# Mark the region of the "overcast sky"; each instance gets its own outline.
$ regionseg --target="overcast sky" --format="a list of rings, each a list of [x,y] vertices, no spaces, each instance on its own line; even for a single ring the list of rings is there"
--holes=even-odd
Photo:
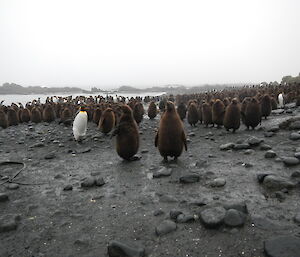
[[[13,82],[23,85],[70,86],[113,88],[123,85],[128,85],[144,87],[171,84],[198,85],[208,83],[224,83],[255,82],[280,80],[285,75],[297,75],[300,71],[300,0],[210,0],[204,1],[194,0],[104,0],[0,0],[0,83]]]

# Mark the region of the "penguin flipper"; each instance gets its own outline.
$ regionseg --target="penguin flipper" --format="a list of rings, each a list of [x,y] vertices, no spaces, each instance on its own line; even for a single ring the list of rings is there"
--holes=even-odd
[[[158,131],[155,137],[155,147],[159,146],[158,145]]]

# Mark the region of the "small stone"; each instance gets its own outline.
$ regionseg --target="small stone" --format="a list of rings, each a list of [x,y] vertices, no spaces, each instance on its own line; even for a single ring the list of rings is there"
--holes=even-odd
[[[222,207],[213,207],[205,210],[200,213],[200,219],[201,221],[204,225],[205,226],[209,228],[215,228],[221,225],[222,225],[223,222],[225,217],[226,212],[224,208]]]
[[[8,195],[4,193],[0,193],[0,202],[4,202],[9,200],[9,199]]]
[[[170,168],[166,168],[164,167],[158,170],[153,172],[153,178],[157,178],[169,176],[172,174],[172,169]]]
[[[294,188],[296,184],[283,177],[273,175],[269,175],[264,178],[263,183],[264,186],[270,189],[274,189],[279,190],[285,188]]]
[[[256,137],[250,137],[247,141],[250,146],[258,146],[258,145],[265,140],[261,139],[260,139]]]
[[[235,144],[233,143],[226,143],[228,144],[224,144],[220,146],[220,150],[224,151],[227,150],[233,149],[235,146]]]
[[[264,241],[264,250],[267,256],[272,257],[298,257],[300,252],[300,239],[299,237],[291,236],[284,236],[280,237],[275,237],[268,240]]]
[[[264,134],[263,132],[264,136],[268,138],[273,136],[276,134],[273,132],[264,132]]]
[[[291,109],[287,109],[285,112],[288,114],[292,114],[293,112],[293,110]]]
[[[194,134],[196,133],[192,132],[187,135],[190,137],[194,137],[196,135]]]
[[[73,186],[70,184],[66,185],[63,189],[65,191],[69,191],[73,189]]]
[[[86,148],[78,149],[77,148],[76,153],[80,154],[85,153],[87,153],[91,151],[91,147],[84,147]]]
[[[300,152],[296,152],[294,155],[294,157],[298,158],[299,160],[300,158]]]
[[[95,180],[95,185],[98,186],[103,186],[105,183],[104,179],[101,177],[97,178]]]
[[[91,187],[95,185],[95,179],[92,177],[87,177],[89,178],[85,178],[83,182],[81,183],[81,187]]]
[[[44,143],[40,142],[35,144],[34,144],[30,146],[28,147],[30,148],[34,148],[43,147],[46,145]]]
[[[145,248],[138,246],[130,246],[121,242],[115,241],[111,241],[108,246],[108,256],[111,257],[141,257],[145,256]]]
[[[182,214],[178,215],[176,222],[177,221],[179,223],[187,223],[195,221],[195,219],[193,215],[189,215]]]
[[[228,210],[227,211],[224,220],[225,225],[232,227],[236,227],[243,226],[245,222],[246,219],[245,214],[235,209],[230,209]]]
[[[19,216],[7,215],[0,219],[0,233],[12,231],[12,230],[16,230],[18,226],[17,221],[19,220]]]
[[[267,173],[259,173],[261,174],[257,174],[257,179],[259,183],[263,183],[264,180],[266,176],[271,175],[273,174]]]
[[[164,214],[164,210],[163,212],[160,208],[159,210],[155,210],[153,213],[154,216],[159,216],[163,214]]]
[[[263,144],[260,146],[260,150],[264,150],[262,151],[266,150],[270,150],[273,148],[269,145],[267,144]]]
[[[177,226],[176,223],[170,220],[164,220],[161,224],[156,227],[156,234],[159,236],[161,236],[169,233],[176,230]]]
[[[54,179],[62,179],[63,177],[63,175],[62,174],[58,174],[54,176]]]
[[[7,188],[11,190],[15,190],[19,188],[19,185],[15,183],[9,183],[7,186]]]
[[[295,121],[290,124],[289,129],[292,130],[299,130],[300,128],[300,121],[298,120],[299,121]]]
[[[267,129],[267,132],[278,132],[280,129],[278,125],[274,125],[276,126],[273,126]]]
[[[242,144],[237,144],[234,146],[234,150],[243,150],[251,148],[249,147],[251,146],[247,143],[240,143]]]
[[[181,182],[179,183],[185,183],[183,184],[192,183],[198,182],[200,181],[200,177],[199,175],[191,174],[189,175],[187,175],[180,177],[179,181]]]
[[[179,215],[182,214],[182,211],[176,210],[171,210],[170,213],[170,217],[172,220],[176,220]]]
[[[56,157],[55,153],[48,153],[50,154],[46,154],[44,157],[44,159],[49,160],[54,159]]]
[[[246,150],[245,150],[244,154],[247,155],[253,154],[255,151],[252,149],[248,149]]]
[[[275,193],[275,197],[281,202],[285,200],[286,198],[285,194],[283,192],[279,191],[278,191],[276,192]]]
[[[150,151],[148,149],[145,149],[141,150],[142,155],[144,153],[148,153]]]
[[[294,171],[291,176],[293,178],[300,178],[300,172],[298,171]]]
[[[298,133],[293,132],[293,133],[290,134],[290,139],[293,140],[299,140],[300,138],[300,134]]]
[[[223,178],[217,178],[213,180],[210,184],[211,187],[222,187],[226,184],[226,180]]]
[[[299,164],[300,162],[300,160],[298,158],[294,157],[282,157],[282,160],[286,166],[294,166]]]
[[[233,201],[231,202],[227,202],[223,204],[223,207],[227,210],[233,209],[243,213],[248,214],[248,210],[247,205],[245,201]]]
[[[300,212],[296,214],[294,218],[294,222],[300,224]]]
[[[265,158],[274,158],[278,155],[272,150],[268,150],[265,154]]]

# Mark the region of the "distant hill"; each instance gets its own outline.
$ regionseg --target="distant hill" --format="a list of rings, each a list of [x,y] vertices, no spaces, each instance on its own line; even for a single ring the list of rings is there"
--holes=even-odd
[[[48,87],[34,86],[24,87],[14,83],[4,83],[0,88],[0,95],[9,94],[44,94],[65,93],[89,93],[90,91],[83,90],[79,88],[75,87]]]

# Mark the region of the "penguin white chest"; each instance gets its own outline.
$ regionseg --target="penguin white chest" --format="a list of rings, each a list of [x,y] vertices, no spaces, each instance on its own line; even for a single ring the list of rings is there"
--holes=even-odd
[[[77,140],[86,135],[87,127],[87,123],[88,119],[87,114],[85,111],[80,111],[76,116],[73,123],[73,133],[75,140]]]

